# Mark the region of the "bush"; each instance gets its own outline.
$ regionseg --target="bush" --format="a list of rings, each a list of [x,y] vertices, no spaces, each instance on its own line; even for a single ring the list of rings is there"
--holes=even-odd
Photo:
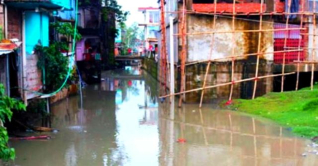
[[[12,113],[11,109],[20,110],[25,110],[26,108],[24,104],[20,102],[5,95],[4,85],[0,84],[0,159],[2,159],[6,161],[11,159],[12,161],[15,157],[15,152],[13,148],[9,148],[8,145],[8,139],[9,139],[7,131],[3,124],[6,120],[9,120],[10,122],[13,113]]]

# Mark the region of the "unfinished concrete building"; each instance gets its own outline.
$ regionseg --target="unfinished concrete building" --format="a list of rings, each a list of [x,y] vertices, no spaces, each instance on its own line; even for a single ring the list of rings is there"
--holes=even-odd
[[[159,2],[161,7],[161,32],[166,35],[161,35],[160,66],[159,79],[161,83],[161,97],[180,95],[180,102],[195,102],[208,103],[217,98],[226,98],[230,101],[234,98],[253,98],[272,91],[296,90],[308,86],[313,86],[318,77],[314,77],[317,70],[316,38],[317,34],[316,27],[317,2],[309,0],[240,0],[236,1],[226,0],[168,0]],[[174,56],[175,66],[175,86],[176,93],[169,93],[169,81],[170,55]],[[170,41],[174,41],[174,52],[170,52]],[[173,24],[169,24],[169,17],[173,17]],[[173,25],[174,29],[173,34],[170,34],[170,29]],[[170,40],[171,36],[175,40]]]

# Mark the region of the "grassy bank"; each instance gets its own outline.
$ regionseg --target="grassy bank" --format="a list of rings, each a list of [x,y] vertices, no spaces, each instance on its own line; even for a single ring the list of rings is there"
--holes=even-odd
[[[317,136],[318,136],[318,87],[316,86],[312,92],[308,87],[298,91],[287,92],[281,93],[270,93],[264,96],[256,98],[255,100],[248,100],[240,99],[234,100],[232,105],[230,107],[241,112],[257,115],[274,120],[280,124],[287,127],[291,127],[293,132],[299,135],[311,138]]]

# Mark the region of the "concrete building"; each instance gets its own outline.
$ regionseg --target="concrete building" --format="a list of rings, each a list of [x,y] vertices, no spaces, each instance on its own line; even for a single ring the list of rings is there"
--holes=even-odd
[[[144,17],[144,21],[138,25],[144,27],[144,35],[145,41],[144,46],[147,51],[151,51],[148,49],[154,49],[159,47],[158,44],[158,34],[160,22],[160,12],[159,8],[151,7],[140,7],[139,6],[138,11],[143,13]]]

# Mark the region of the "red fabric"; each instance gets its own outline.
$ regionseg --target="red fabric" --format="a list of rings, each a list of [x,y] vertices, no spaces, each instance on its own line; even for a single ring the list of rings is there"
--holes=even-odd
[[[235,4],[235,12],[240,13],[257,13],[261,12],[261,4],[259,3],[246,3],[242,4]],[[193,7],[194,11],[201,12],[209,13],[213,13],[215,8],[214,4],[193,4]],[[216,11],[217,13],[224,12],[229,13],[233,13],[233,4],[222,3],[218,3],[217,5],[216,3]],[[265,12],[266,10],[266,4],[263,4],[262,12]]]
[[[281,13],[285,11],[285,2],[281,2],[280,0],[275,0],[275,12]]]
[[[285,39],[275,39],[274,46],[274,50],[275,52],[279,51],[290,50],[297,50],[299,46],[304,51],[301,51],[285,52],[285,62],[286,64],[291,63],[298,60],[298,55],[298,54],[300,55],[300,59],[299,60],[302,61],[305,59],[305,49],[304,49],[306,41],[299,39],[287,39],[286,44],[287,49],[284,49],[285,41]],[[274,63],[280,64],[283,63],[284,56],[284,52],[274,53]],[[299,44],[299,40],[301,40],[300,42]]]

